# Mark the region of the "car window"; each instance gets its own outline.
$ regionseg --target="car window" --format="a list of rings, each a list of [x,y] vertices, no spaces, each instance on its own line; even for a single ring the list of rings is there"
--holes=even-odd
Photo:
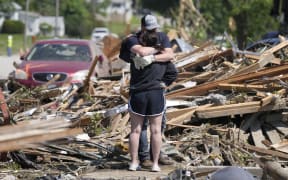
[[[107,31],[105,30],[95,30],[94,33],[107,33]]]
[[[69,44],[36,44],[31,50],[27,57],[27,60],[35,61],[48,60],[52,60],[59,61],[63,60],[68,61],[91,61],[92,56],[88,46],[87,45]]]

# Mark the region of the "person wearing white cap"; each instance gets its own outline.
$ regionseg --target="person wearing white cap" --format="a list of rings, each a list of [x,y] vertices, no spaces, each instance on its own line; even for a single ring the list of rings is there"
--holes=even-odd
[[[163,113],[165,109],[165,103],[164,90],[161,84],[167,67],[167,63],[173,59],[174,54],[171,48],[169,40],[165,33],[159,33],[159,41],[164,48],[160,53],[154,54],[157,50],[153,47],[143,47],[139,41],[140,37],[145,31],[152,32],[156,32],[157,28],[159,28],[156,17],[151,15],[146,15],[141,19],[142,30],[138,34],[128,37],[125,43],[125,51],[121,48],[119,57],[127,62],[131,63],[130,68],[131,73],[130,88],[129,109],[131,120],[130,146],[131,162],[129,169],[133,171],[137,169],[139,165],[138,158],[138,151],[140,134],[144,120],[144,118],[148,118],[150,123],[151,137],[151,141],[153,160],[152,171],[158,172],[160,169],[158,162],[162,142],[161,131],[161,124]],[[140,55],[135,57],[131,57],[129,52],[129,57],[124,52],[127,51]]]
[[[139,44],[134,46],[132,50],[132,52],[133,52],[140,55],[142,57],[140,58],[135,58],[133,59],[135,64],[141,68],[143,68],[149,65],[155,61],[160,62],[166,62],[171,60],[174,58],[174,54],[172,48],[171,48],[169,40],[166,34],[162,32],[157,32],[159,36],[160,41],[166,43],[164,44],[163,45],[164,49],[161,53],[156,55],[154,54],[155,50],[155,48],[151,47],[144,47]],[[160,26],[157,21],[156,17],[150,14],[147,14],[141,18],[141,26],[140,37],[143,32],[148,31],[150,32],[157,31]]]

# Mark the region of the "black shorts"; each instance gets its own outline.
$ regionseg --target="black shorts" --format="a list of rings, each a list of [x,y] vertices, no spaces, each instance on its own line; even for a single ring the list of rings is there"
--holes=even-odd
[[[129,104],[129,111],[130,111],[141,116],[152,116],[159,115],[163,114],[163,113],[165,109],[165,103],[164,90],[160,89],[161,90],[151,90],[140,92],[132,93],[131,92],[128,106]]]

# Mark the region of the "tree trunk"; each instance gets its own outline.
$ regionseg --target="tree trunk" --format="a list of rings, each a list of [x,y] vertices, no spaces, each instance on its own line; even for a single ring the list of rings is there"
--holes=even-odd
[[[236,29],[237,33],[235,34],[237,34],[236,38],[237,40],[238,48],[242,50],[243,49],[245,48],[245,44],[246,44],[245,40],[247,37],[247,26],[246,28],[247,24],[247,18],[246,13],[242,13],[235,16],[234,17],[236,24]]]

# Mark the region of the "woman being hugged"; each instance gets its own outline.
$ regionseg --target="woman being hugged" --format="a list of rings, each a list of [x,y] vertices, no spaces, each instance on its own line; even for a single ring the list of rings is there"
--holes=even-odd
[[[129,110],[131,121],[130,146],[131,162],[129,169],[133,171],[137,169],[139,165],[138,158],[139,137],[145,116],[149,119],[151,135],[151,141],[153,161],[152,171],[156,172],[161,171],[158,162],[162,141],[161,134],[161,124],[162,118],[165,108],[165,102],[163,80],[167,67],[167,66],[173,58],[173,52],[169,45],[161,44],[164,48],[160,49],[153,47],[144,47],[146,42],[150,40],[153,42],[156,34],[158,38],[157,42],[162,41],[160,38],[165,38],[165,42],[169,41],[165,33],[157,32],[158,24],[155,16],[147,15],[142,18],[142,28],[138,35],[134,35],[130,36],[125,40],[127,51],[129,50],[131,54],[129,62],[131,63],[130,68],[131,74],[130,87]],[[140,41],[142,38],[143,42]]]

